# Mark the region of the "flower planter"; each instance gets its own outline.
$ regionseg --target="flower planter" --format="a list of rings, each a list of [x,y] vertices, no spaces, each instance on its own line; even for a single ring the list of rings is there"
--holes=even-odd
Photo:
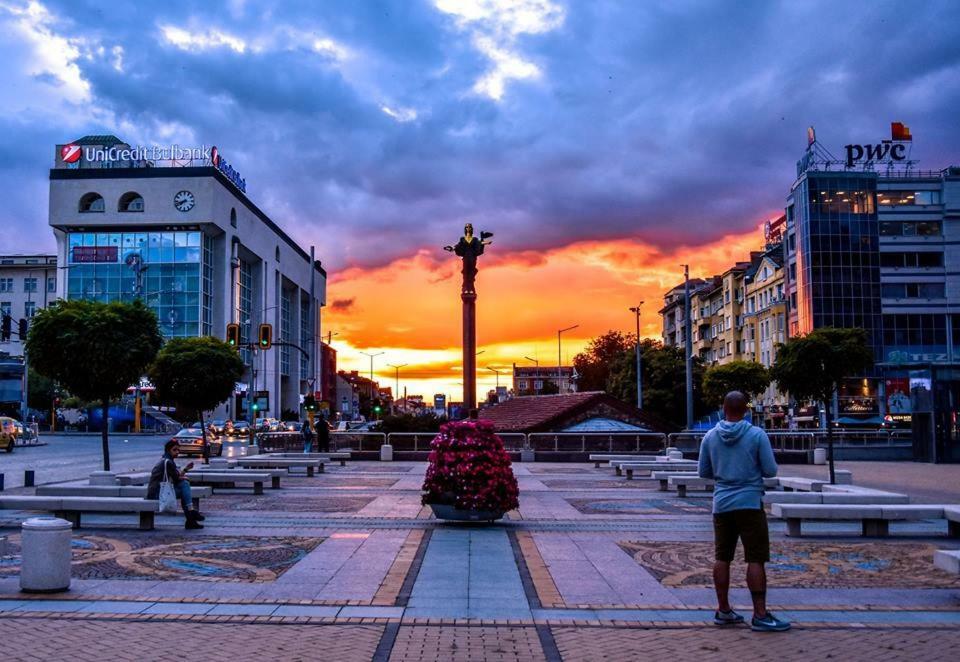
[[[453,521],[476,522],[493,522],[502,518],[505,513],[494,511],[467,510],[459,509],[452,505],[446,504],[432,504],[431,502],[430,506],[436,518]]]

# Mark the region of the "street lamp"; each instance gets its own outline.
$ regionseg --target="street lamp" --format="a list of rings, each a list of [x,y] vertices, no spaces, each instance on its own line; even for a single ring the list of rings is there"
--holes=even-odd
[[[646,302],[641,301],[636,307],[631,307],[630,311],[635,313],[636,317],[636,361],[637,383],[637,408],[642,409],[642,392],[641,369],[640,325],[641,306]]]
[[[379,356],[385,353],[383,351],[373,354],[361,351],[360,353],[365,355],[370,358],[370,389],[369,387],[370,394],[371,404],[373,400],[373,359],[377,356]]]
[[[496,377],[496,386],[498,389],[499,385],[499,374],[502,372],[496,368],[487,365],[487,369],[495,373]]]
[[[399,397],[399,369],[408,365],[409,364],[399,364],[401,365],[388,364],[388,366],[395,369],[395,390],[393,398],[393,402],[395,403]]]
[[[329,346],[331,345],[332,337],[340,335],[338,334],[340,333],[336,332],[329,331],[327,334],[327,343],[325,343]]]
[[[558,382],[557,380],[558,393],[561,393],[562,373],[562,364],[561,341],[561,333],[578,328],[579,324],[558,330],[557,334],[558,338]]]
[[[522,357],[529,361],[534,362],[537,368],[539,367],[539,363],[538,359],[533,358],[526,356]]]

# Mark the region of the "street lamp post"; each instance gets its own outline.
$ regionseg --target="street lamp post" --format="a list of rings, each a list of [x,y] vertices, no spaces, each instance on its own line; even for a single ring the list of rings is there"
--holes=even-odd
[[[637,383],[637,408],[642,410],[642,390],[641,367],[640,323],[641,306],[645,303],[642,301],[635,307],[630,308],[630,311],[635,313],[636,319],[636,361]]]
[[[396,401],[399,395],[399,372],[400,368],[407,366],[409,364],[399,364],[401,365],[388,364],[388,366],[395,369],[395,389],[393,401],[395,406]]]
[[[686,426],[688,430],[693,428],[693,397],[692,374],[692,330],[691,309],[689,275],[689,265],[684,265],[684,285],[685,317],[684,321],[685,349],[685,359],[686,373],[685,377],[686,385]]]
[[[496,368],[487,365],[487,369],[495,373],[496,377],[496,386],[498,389],[499,385],[499,375],[501,371]]]
[[[533,358],[526,356],[522,357],[529,361],[534,362],[536,367],[538,368],[539,367],[539,363],[538,359]]]
[[[365,355],[370,358],[370,383],[369,392],[371,411],[373,404],[373,359],[377,356],[379,356],[385,353],[383,351],[373,354],[361,351],[360,353]]]
[[[562,364],[561,341],[561,333],[578,328],[579,324],[558,330],[557,334],[558,338],[558,368],[557,379],[558,394],[561,393],[562,373]]]

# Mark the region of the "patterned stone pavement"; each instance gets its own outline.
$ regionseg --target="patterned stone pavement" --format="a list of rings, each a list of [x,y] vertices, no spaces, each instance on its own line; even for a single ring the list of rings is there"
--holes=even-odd
[[[894,524],[890,540],[856,538],[845,525],[813,524],[804,540],[785,538],[782,523],[771,519],[770,605],[797,625],[788,635],[762,636],[743,628],[722,631],[712,627],[712,528],[708,494],[679,499],[648,479],[625,480],[592,465],[520,464],[514,466],[521,488],[521,507],[493,528],[443,524],[420,504],[418,490],[426,466],[408,461],[388,464],[353,462],[315,477],[284,477],[283,488],[260,496],[227,489],[204,501],[207,529],[186,533],[179,517],[160,517],[156,532],[131,530],[128,519],[91,514],[74,537],[74,580],[70,593],[30,597],[18,592],[19,536],[16,526],[27,514],[0,510],[0,534],[9,537],[8,556],[0,559],[0,647],[6,659],[247,659],[506,660],[655,659],[692,654],[711,659],[822,659],[831,656],[855,659],[943,659],[960,641],[960,580],[932,567],[933,550],[960,546],[938,522]],[[734,563],[732,599],[740,610],[749,605],[741,564]],[[952,503],[960,503],[960,466],[940,477],[956,487],[936,486]],[[887,464],[882,479],[889,482],[900,466]],[[154,649],[169,640],[177,643],[173,653]]]

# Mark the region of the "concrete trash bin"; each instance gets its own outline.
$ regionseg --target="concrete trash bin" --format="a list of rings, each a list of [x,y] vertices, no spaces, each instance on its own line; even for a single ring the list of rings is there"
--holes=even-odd
[[[388,444],[383,444],[380,449],[380,461],[393,461],[393,449],[392,445]]]
[[[816,465],[823,465],[827,463],[827,448],[814,448],[814,458],[813,463]]]
[[[678,450],[672,450],[668,452],[667,457],[670,460],[683,460],[683,453]]]
[[[26,520],[22,525],[20,586],[22,591],[40,593],[67,591],[71,582],[71,551],[72,529],[71,523],[63,519],[48,517],[39,517]]]

